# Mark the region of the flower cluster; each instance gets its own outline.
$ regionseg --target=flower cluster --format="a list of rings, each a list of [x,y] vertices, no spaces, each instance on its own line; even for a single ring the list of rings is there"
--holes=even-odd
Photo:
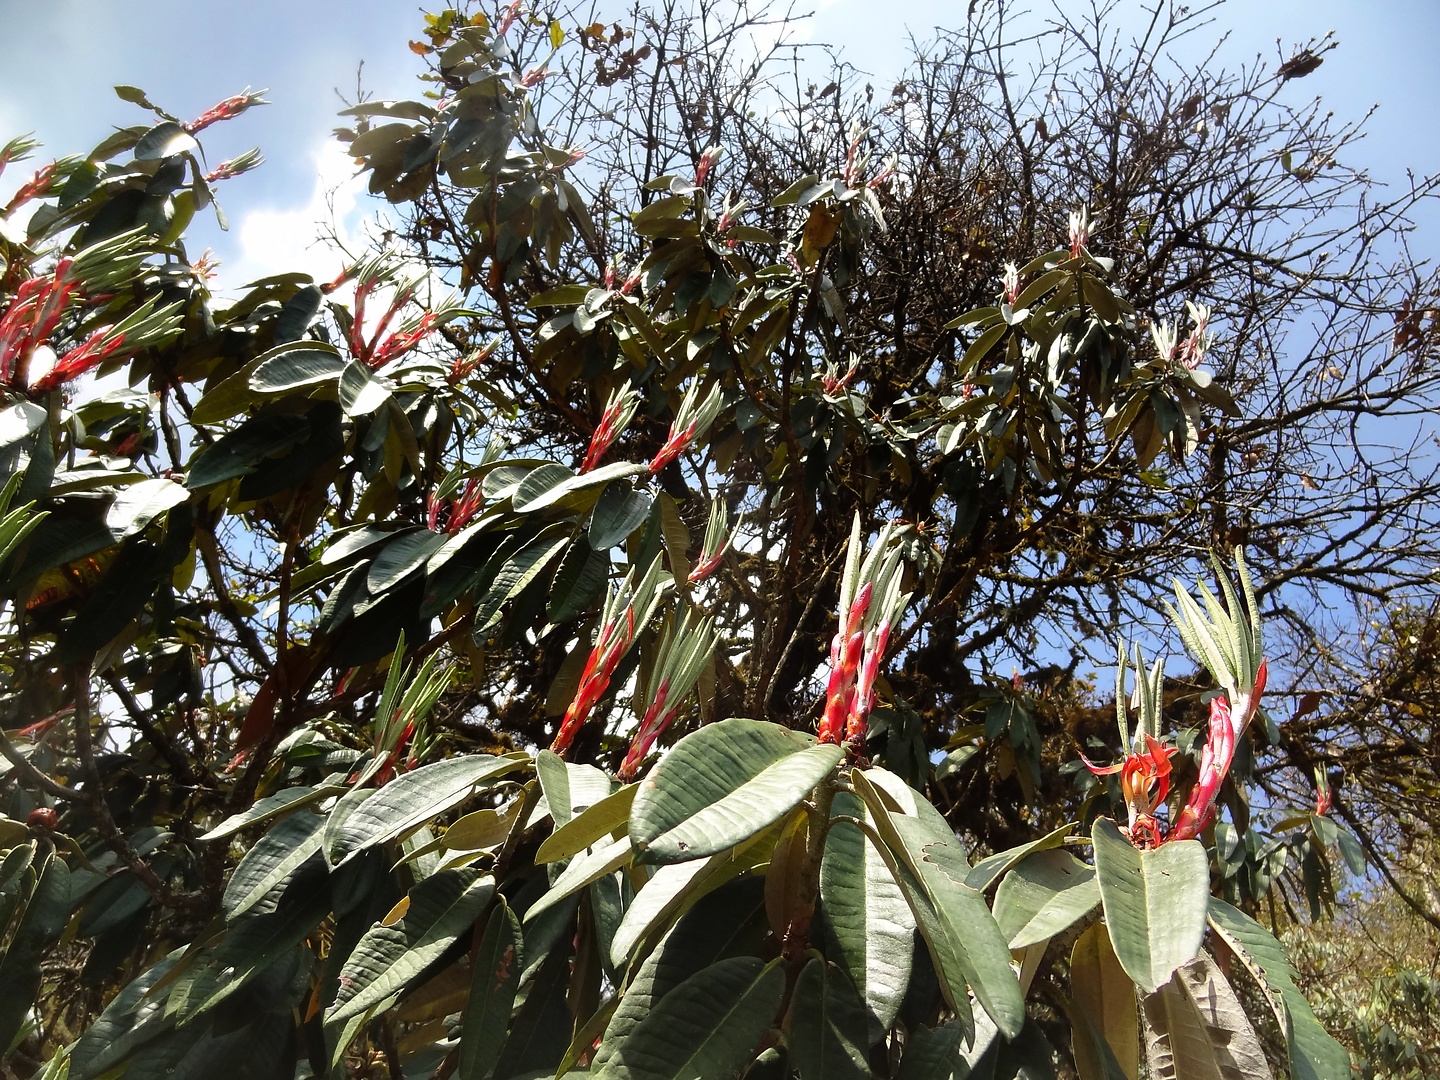
[[[901,539],[903,527],[893,523],[885,525],[862,563],[860,554],[861,534],[858,514],[853,524],[841,586],[837,633],[832,640],[830,674],[818,734],[820,743],[839,743],[843,740],[856,748],[863,745],[870,713],[874,702],[874,688],[891,630],[901,616],[911,594],[902,592]]]
[[[1159,355],[1164,362],[1173,365],[1180,365],[1192,372],[1203,362],[1212,337],[1207,330],[1211,312],[1209,307],[1186,301],[1186,307],[1193,324],[1192,330],[1183,341],[1179,340],[1176,326],[1165,319],[1151,325],[1151,336]]]
[[[637,584],[632,566],[618,588],[612,588],[607,597],[598,633],[581,675],[575,696],[568,707],[551,747],[552,751],[563,756],[595,706],[606,693],[617,668],[633,643],[637,627],[643,627],[653,614],[668,581],[662,582],[661,560],[657,559]]]
[[[59,162],[51,162],[37,170],[28,181],[22,184],[7,204],[0,211],[0,216],[8,216],[21,206],[33,199],[48,194],[58,175]]]
[[[343,274],[325,291],[332,291],[350,277],[357,279],[353,317],[349,331],[349,346],[355,358],[373,369],[379,369],[411,351],[437,329],[451,312],[450,305],[445,305],[422,312],[419,316],[402,320],[392,333],[390,326],[415,297],[417,283],[413,281],[397,283],[391,302],[367,340],[364,326],[367,303],[376,289],[390,279],[380,259],[360,263]]]
[[[1021,290],[1020,276],[1017,266],[1012,262],[1006,262],[1002,279],[1002,286],[1005,302],[1013,307]]]
[[[123,250],[125,237],[58,260],[52,271],[24,280],[0,313],[0,386],[35,393],[51,391],[96,368],[107,359],[128,355],[158,342],[174,332],[179,304],[158,308],[156,297],[145,302],[116,324],[94,329],[82,342],[59,354],[51,344],[64,319],[109,299],[88,286],[105,288],[129,278],[139,260]]]
[[[205,181],[212,184],[223,180],[227,180],[258,167],[263,164],[265,159],[258,148],[253,148],[232,159],[223,161],[213,170],[205,175]]]
[[[858,370],[859,357],[852,353],[847,368],[842,374],[838,365],[832,361],[827,361],[826,370],[821,379],[823,392],[828,396],[835,396],[845,389],[849,384]]]
[[[729,528],[727,511],[723,503],[717,499],[712,506],[702,544],[701,554],[688,576],[688,584],[698,584],[709,578],[719,566],[730,545],[735,530]]]
[[[224,99],[195,119],[181,125],[185,132],[194,135],[216,123],[233,119],[251,107],[257,105],[268,104],[261,95],[266,91],[251,92],[248,88],[240,94]]]
[[[583,474],[596,468],[615,441],[628,426],[638,405],[640,394],[628,384],[613,392],[608,399],[600,421],[594,430],[586,454],[579,471]]]
[[[694,183],[696,187],[703,187],[710,173],[719,162],[722,151],[720,146],[709,146],[701,155],[697,164]]]
[[[457,533],[472,520],[484,504],[481,478],[472,476],[465,483],[463,489],[458,488],[458,480],[450,484],[449,479],[427,498],[427,526],[431,532],[441,532],[451,535]],[[447,497],[459,489],[458,497],[452,499]],[[444,519],[442,528],[442,514]]]
[[[715,640],[713,619],[704,618],[693,624],[687,608],[672,630],[665,635],[654,667],[648,696],[650,701],[617,776],[623,782],[633,781],[655,741],[669,726],[682,709],[713,653]]]
[[[422,759],[433,740],[425,737],[425,720],[449,685],[454,669],[438,667],[439,653],[431,653],[410,679],[411,667],[403,662],[405,644],[403,634],[392,658],[385,685],[378,700],[373,728],[373,745],[369,761],[358,767],[350,778],[355,787],[373,783],[377,787],[383,786],[399,772],[411,768]]]
[[[692,384],[683,397],[670,428],[667,440],[651,461],[648,469],[653,476],[673,461],[710,427],[723,406],[723,396],[720,385],[716,383],[702,402],[699,398],[698,384]]]
[[[1071,258],[1077,258],[1087,250],[1091,237],[1094,223],[1089,217],[1088,208],[1083,207],[1079,210],[1071,212],[1069,216],[1068,236]]]
[[[1125,686],[1126,654],[1122,649],[1117,678],[1117,716],[1123,746],[1130,747],[1123,761],[1103,768],[1085,760],[1086,766],[1097,775],[1119,774],[1129,819],[1127,834],[1138,848],[1154,847],[1169,841],[1198,838],[1215,819],[1220,790],[1232,765],[1239,739],[1257,714],[1269,669],[1263,655],[1257,604],[1243,557],[1236,549],[1240,588],[1236,589],[1217,561],[1216,568],[1225,598],[1224,605],[1202,584],[1200,602],[1176,582],[1177,606],[1168,610],[1190,652],[1203,662],[1221,688],[1210,698],[1207,740],[1202,751],[1198,780],[1168,828],[1155,815],[1170,791],[1171,757],[1178,751],[1160,741],[1163,666],[1160,660],[1147,672],[1137,649],[1136,684],[1130,703],[1139,710],[1139,723],[1132,741],[1128,726]]]

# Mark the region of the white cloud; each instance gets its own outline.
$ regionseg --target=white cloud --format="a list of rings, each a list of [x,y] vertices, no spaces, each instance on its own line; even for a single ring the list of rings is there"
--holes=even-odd
[[[360,173],[339,142],[329,138],[312,155],[316,176],[307,200],[297,207],[260,207],[242,212],[230,233],[238,243],[239,256],[222,261],[212,289],[228,298],[239,298],[245,284],[274,274],[307,272],[318,284],[332,281],[356,259],[381,249],[381,233],[394,224],[381,201],[367,193],[367,174]],[[417,301],[428,306],[438,305],[454,291],[410,253],[390,245],[397,257],[393,267],[398,279],[418,282]],[[393,288],[378,288],[366,313],[365,324],[373,330],[394,295]],[[343,304],[353,304],[354,282],[348,282],[332,298]]]
[[[245,283],[278,273],[306,272],[319,283],[334,279],[348,261],[342,247],[354,254],[364,249],[372,226],[379,220],[366,196],[366,178],[358,173],[340,143],[330,138],[312,153],[316,178],[305,203],[294,207],[265,207],[245,211],[232,227],[232,235],[238,243],[239,256],[223,261],[216,281],[217,291],[235,295]]]

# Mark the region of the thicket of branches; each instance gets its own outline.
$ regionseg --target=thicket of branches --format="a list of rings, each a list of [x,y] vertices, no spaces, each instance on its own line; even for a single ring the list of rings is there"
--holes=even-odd
[[[1187,300],[1210,309],[1210,365],[1240,403],[1238,416],[1207,416],[1191,434],[1197,453],[1158,455],[1144,426],[1123,453],[1100,436],[1102,416],[1085,415],[1063,453],[1070,468],[1063,480],[1016,483],[857,423],[836,437],[824,466],[772,482],[767,444],[737,450],[750,463],[719,496],[744,511],[753,542],[716,601],[745,633],[742,663],[721,668],[715,714],[778,714],[805,725],[821,691],[814,674],[828,641],[836,562],[853,510],[874,522],[901,515],[940,536],[924,602],[902,643],[890,683],[913,711],[894,734],[937,748],[984,747],[948,786],[956,823],[993,848],[1021,840],[1054,820],[1036,808],[1066,806],[1070,780],[1047,766],[1039,798],[1008,767],[1011,749],[1055,765],[1101,728],[1073,704],[1090,672],[1110,665],[1116,634],[1145,639],[1159,630],[1158,601],[1206,549],[1245,545],[1259,571],[1279,680],[1281,737],[1254,774],[1269,806],[1310,802],[1316,765],[1335,774],[1341,811],[1384,863],[1404,820],[1432,821],[1397,778],[1426,775],[1427,710],[1409,710],[1427,662],[1414,653],[1377,681],[1373,629],[1431,604],[1437,551],[1432,514],[1438,474],[1427,419],[1435,404],[1435,270],[1410,250],[1410,209],[1435,194],[1433,179],[1378,187],[1364,171],[1360,119],[1337,119],[1298,82],[1330,53],[1326,38],[1232,68],[1218,40],[1228,11],[1098,7],[1084,15],[978,6],[965,26],[917,42],[913,63],[892,83],[815,48],[788,47],[782,9],[741,5],[735,18],[705,17],[675,2],[613,16],[588,7],[568,15],[593,29],[579,53],[551,58],[536,110],[555,143],[587,151],[574,179],[587,192],[597,231],[563,250],[557,263],[529,262],[502,296],[463,269],[485,257],[487,241],[464,224],[474,193],[439,180],[416,194],[406,236],[422,261],[473,287],[484,315],[463,329],[475,345],[507,334],[520,437],[580,456],[605,394],[572,379],[575,367],[525,366],[534,326],[515,300],[568,280],[628,274],[654,246],[614,209],[656,200],[649,178],[691,171],[707,146],[722,146],[718,186],[752,208],[746,220],[783,233],[786,210],[767,203],[800,175],[895,170],[877,189],[886,228],[847,217],[782,335],[785,372],[799,386],[858,358],[871,413],[902,426],[921,401],[965,392],[957,364],[971,337],[946,322],[995,299],[1005,263],[1062,243],[1071,209],[1089,208],[1095,253],[1115,258],[1122,290],[1141,313],[1184,321]],[[1014,664],[1036,697],[1018,747],[968,732]],[[504,712],[523,740],[542,741],[546,657],[512,657],[539,665],[520,706]],[[517,65],[545,65],[550,44],[538,27]],[[1372,771],[1377,727],[1385,726],[1388,779]],[[657,424],[630,436],[648,451],[664,436]],[[1381,698],[1409,719],[1387,724]],[[514,693],[510,665],[496,683]]]

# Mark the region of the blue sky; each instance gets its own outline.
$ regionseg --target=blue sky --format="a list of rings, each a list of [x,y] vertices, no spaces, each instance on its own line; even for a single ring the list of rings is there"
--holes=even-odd
[[[252,0],[222,4],[211,0],[147,0],[139,5],[97,0],[0,0],[6,42],[0,48],[0,138],[33,130],[52,154],[86,150],[120,124],[143,122],[146,114],[116,98],[110,88],[119,82],[142,86],[161,105],[186,118],[246,86],[267,88],[273,104],[207,133],[206,145],[215,160],[259,143],[269,160],[263,168],[221,188],[232,226],[229,237],[210,229],[191,240],[196,250],[211,244],[226,265],[221,280],[231,285],[263,273],[292,267],[326,275],[338,267],[336,255],[313,248],[314,222],[328,214],[324,195],[351,174],[346,160],[326,144],[340,103],[336,88],[352,95],[362,60],[366,90],[380,97],[415,96],[421,62],[405,45],[420,33],[420,7],[394,0]],[[1217,11],[1215,28],[1196,39],[1206,44],[1227,27],[1233,32],[1223,55],[1231,66],[1262,56],[1277,61],[1277,37],[1289,44],[1335,29],[1341,45],[1316,73],[1289,88],[1296,101],[1319,93],[1340,118],[1358,118],[1378,103],[1361,155],[1377,179],[1403,184],[1406,170],[1440,171],[1440,142],[1432,104],[1440,98],[1440,70],[1432,55],[1440,40],[1440,0],[1234,0]],[[882,79],[895,75],[903,61],[909,31],[923,38],[933,25],[953,25],[964,18],[965,0],[890,0],[885,4],[855,0],[815,0],[808,38],[840,46],[849,61]],[[334,209],[353,226],[371,208],[356,184],[341,188]],[[22,170],[0,179],[0,193],[13,189]],[[1436,249],[1433,234],[1418,237],[1419,251]],[[1042,18],[1050,7],[1037,2],[1032,9]],[[1440,226],[1439,212],[1427,216],[1431,228]]]

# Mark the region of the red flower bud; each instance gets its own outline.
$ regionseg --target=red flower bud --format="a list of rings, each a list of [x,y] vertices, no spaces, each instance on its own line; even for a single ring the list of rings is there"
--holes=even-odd
[[[31,811],[27,817],[27,825],[32,831],[43,832],[55,831],[58,827],[58,815],[54,809],[46,807],[40,807]]]

